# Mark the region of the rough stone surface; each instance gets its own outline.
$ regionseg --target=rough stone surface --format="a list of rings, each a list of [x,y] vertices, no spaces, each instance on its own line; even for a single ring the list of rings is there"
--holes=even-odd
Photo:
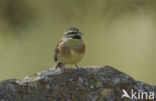
[[[69,68],[62,71],[59,69],[51,69],[43,71],[31,76],[26,77],[23,81],[15,79],[11,79],[0,82],[0,101],[151,101],[156,101],[156,87],[147,84],[142,82],[136,81],[131,77],[109,66],[102,67],[98,67],[92,66],[93,67],[85,68],[73,69]],[[132,89],[137,92],[154,92],[155,96],[154,95],[154,99],[150,100],[149,98],[146,100],[145,99],[146,96],[144,96],[144,99],[136,99],[122,98],[123,92],[123,88],[131,97],[131,89]],[[148,94],[148,98],[149,96],[151,94]]]

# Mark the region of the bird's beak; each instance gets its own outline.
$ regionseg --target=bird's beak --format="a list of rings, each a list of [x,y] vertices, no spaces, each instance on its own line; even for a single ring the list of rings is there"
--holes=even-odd
[[[81,37],[83,34],[82,32],[78,32],[78,33]]]

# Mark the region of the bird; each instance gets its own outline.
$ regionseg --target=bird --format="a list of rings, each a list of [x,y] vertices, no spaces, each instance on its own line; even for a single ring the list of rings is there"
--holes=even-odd
[[[71,27],[67,29],[67,30],[64,34],[62,38],[58,43],[55,49],[54,58],[54,60],[56,63],[55,69],[60,68],[64,68],[66,64],[75,65],[75,67],[79,68],[77,64],[77,63],[81,61],[84,56],[85,52],[85,44],[83,40],[82,41],[82,37],[83,33],[77,28],[75,27]]]

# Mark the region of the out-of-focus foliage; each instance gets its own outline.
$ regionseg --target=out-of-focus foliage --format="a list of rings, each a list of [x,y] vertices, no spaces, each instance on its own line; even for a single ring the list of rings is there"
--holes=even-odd
[[[57,43],[61,38],[65,30],[71,26],[75,26],[79,28],[84,34],[83,38],[86,44],[87,48],[86,53],[84,58],[79,65],[111,65],[129,74],[135,78],[152,84],[156,84],[156,78],[155,80],[156,72],[156,62],[155,64],[156,56],[156,28],[155,30],[156,22],[156,0],[39,0],[1,0],[0,3],[0,80],[3,80],[7,78],[18,78],[22,79],[24,76],[29,75],[47,68],[54,66],[53,57],[54,50]]]

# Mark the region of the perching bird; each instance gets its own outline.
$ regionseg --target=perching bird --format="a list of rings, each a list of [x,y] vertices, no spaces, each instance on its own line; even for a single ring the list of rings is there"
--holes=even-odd
[[[82,39],[82,34],[79,30],[78,28],[72,27],[70,28],[65,32],[63,37],[58,43],[55,50],[54,61],[58,63],[56,64],[55,68],[64,68],[65,64],[72,64],[76,66],[77,67],[78,67],[77,63],[83,58],[85,51],[85,45]]]

